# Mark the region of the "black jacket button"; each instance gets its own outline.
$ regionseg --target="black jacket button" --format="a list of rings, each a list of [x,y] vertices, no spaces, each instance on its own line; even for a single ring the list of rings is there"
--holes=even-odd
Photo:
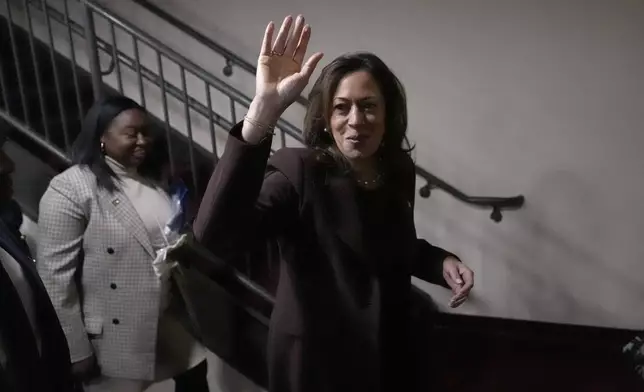
[[[120,321],[119,320],[115,318],[115,319],[112,320],[112,323],[115,325],[119,325],[120,323]]]
[[[111,283],[110,286],[111,289],[116,289],[117,287],[118,286],[114,283]]]
[[[114,254],[114,249],[110,247],[108,248],[107,249],[107,253],[110,254]]]

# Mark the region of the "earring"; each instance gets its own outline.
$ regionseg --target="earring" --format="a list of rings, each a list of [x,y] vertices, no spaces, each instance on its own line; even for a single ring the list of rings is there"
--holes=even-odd
[[[100,149],[103,154],[105,154],[105,146],[104,142],[101,142],[100,145]]]

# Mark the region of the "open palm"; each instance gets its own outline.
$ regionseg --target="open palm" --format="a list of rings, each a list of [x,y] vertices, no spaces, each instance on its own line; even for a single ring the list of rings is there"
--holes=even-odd
[[[322,53],[315,53],[303,64],[311,33],[310,25],[305,25],[304,18],[300,15],[296,20],[292,30],[293,19],[290,15],[285,18],[274,42],[273,41],[274,25],[271,21],[266,28],[259,58],[256,79],[256,96],[261,97],[265,102],[269,102],[278,110],[282,111],[295,101],[307,84],[317,64],[322,57]]]

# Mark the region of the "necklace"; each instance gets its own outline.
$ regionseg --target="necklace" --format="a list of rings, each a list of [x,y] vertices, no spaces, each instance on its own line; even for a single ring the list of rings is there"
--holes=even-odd
[[[382,175],[379,173],[376,177],[370,180],[366,180],[356,179],[359,185],[366,187],[373,187],[382,183]]]

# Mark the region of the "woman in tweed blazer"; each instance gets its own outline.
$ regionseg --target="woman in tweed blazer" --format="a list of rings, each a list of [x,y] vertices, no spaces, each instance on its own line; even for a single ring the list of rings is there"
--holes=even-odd
[[[86,391],[142,391],[155,381],[175,376],[176,391],[207,391],[205,349],[181,327],[168,309],[169,281],[164,275],[157,276],[153,267],[157,250],[166,244],[160,226],[167,222],[172,212],[170,198],[162,185],[162,164],[157,158],[158,149],[150,149],[152,139],[145,110],[135,102],[125,97],[109,97],[90,109],[72,153],[73,166],[53,179],[40,202],[39,220],[38,269],[56,310],[68,341],[75,375],[85,382]]]

